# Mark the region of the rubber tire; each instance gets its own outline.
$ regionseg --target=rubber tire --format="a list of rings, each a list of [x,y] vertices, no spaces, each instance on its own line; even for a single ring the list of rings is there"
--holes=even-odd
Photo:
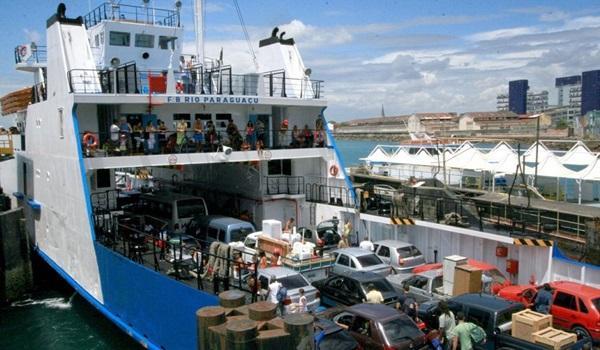
[[[591,339],[591,335],[590,334],[584,327],[580,326],[574,326],[571,330],[577,334],[578,338],[578,340],[586,338]]]

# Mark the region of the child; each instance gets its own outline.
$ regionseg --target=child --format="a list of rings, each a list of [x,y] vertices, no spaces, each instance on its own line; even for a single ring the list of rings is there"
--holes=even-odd
[[[304,289],[302,287],[299,291],[300,297],[299,299],[299,303],[298,312],[303,313],[304,313],[308,312],[307,305],[307,299],[304,293],[305,293]]]

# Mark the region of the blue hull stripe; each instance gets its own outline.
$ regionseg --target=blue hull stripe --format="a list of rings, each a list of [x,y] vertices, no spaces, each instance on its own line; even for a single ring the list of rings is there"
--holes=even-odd
[[[125,332],[132,337],[146,348],[151,349],[159,350],[161,348],[151,342],[134,329],[128,325],[115,315],[97,300],[73,279],[57,264],[36,246],[35,250],[54,270],[58,272],[60,276],[66,280],[77,292],[101,313]]]
[[[326,107],[324,107],[321,111],[320,115],[324,121],[324,127],[333,148],[339,161],[341,169],[340,169],[344,175],[344,179],[348,189],[349,189],[356,206],[356,194],[354,190],[354,187],[347,174],[346,171],[345,163],[341,154],[338,148],[335,140],[330,129],[329,129],[327,121],[324,114]]]

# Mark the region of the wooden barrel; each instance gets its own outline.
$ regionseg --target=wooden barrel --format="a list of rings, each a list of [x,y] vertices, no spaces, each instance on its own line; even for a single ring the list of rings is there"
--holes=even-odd
[[[251,320],[245,319],[243,320],[236,320],[228,321],[226,325],[226,344],[228,350],[256,350],[256,338],[258,334],[258,322]]]
[[[228,290],[230,291],[225,291],[219,294],[220,305],[225,308],[236,308],[244,305],[246,296],[242,291],[238,290]]]
[[[277,305],[267,301],[261,301],[248,305],[249,319],[256,321],[267,321],[273,319],[276,315],[277,309]]]
[[[284,330],[290,334],[290,348],[300,350],[314,350],[314,323],[313,325],[314,318],[312,315],[305,313],[295,313],[284,316]]]
[[[225,309],[221,307],[215,306],[207,306],[209,307],[204,307],[196,311],[197,327],[197,346],[199,350],[209,349],[209,327],[220,325],[226,322],[225,313]]]

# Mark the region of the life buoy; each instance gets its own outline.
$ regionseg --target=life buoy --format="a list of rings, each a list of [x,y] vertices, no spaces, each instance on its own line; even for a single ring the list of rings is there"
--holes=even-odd
[[[19,54],[21,57],[25,57],[27,54],[27,46],[23,45],[21,46],[20,46],[19,50]]]
[[[89,148],[95,149],[98,147],[99,143],[98,136],[92,133],[86,133],[85,135],[84,133],[83,139],[84,145]]]
[[[330,169],[329,167],[329,172],[332,177],[336,177],[339,171],[339,168],[335,165],[331,165]]]
[[[179,94],[183,93],[183,83],[181,82],[177,82],[176,85],[176,93]]]

